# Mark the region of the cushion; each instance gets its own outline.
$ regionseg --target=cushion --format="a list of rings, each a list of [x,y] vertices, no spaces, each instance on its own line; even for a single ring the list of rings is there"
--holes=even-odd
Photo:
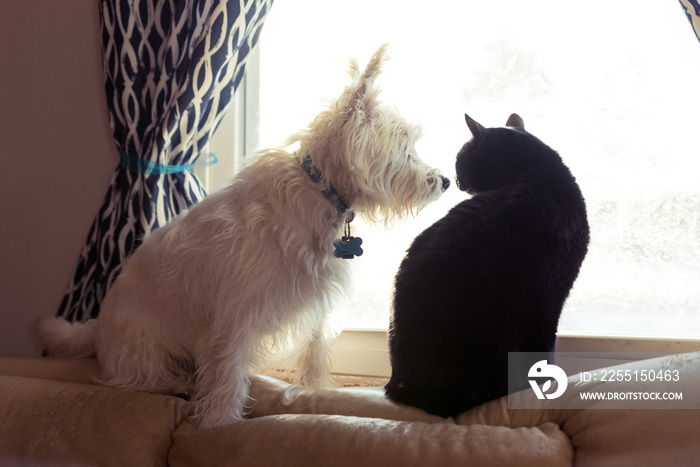
[[[95,359],[25,358],[3,358],[0,364],[0,464],[51,463],[114,465],[161,465],[167,462],[173,465],[403,465],[419,464],[450,465],[457,463],[500,466],[572,465],[573,448],[566,434],[554,423],[545,422],[513,429],[503,426],[487,426],[489,421],[457,424],[454,419],[444,419],[389,401],[380,388],[308,389],[262,375],[253,375],[251,386],[252,408],[247,420],[221,427],[197,431],[190,418],[191,408],[185,401],[175,397],[122,390],[90,383],[98,367]]]
[[[457,422],[463,424],[487,423],[509,427],[521,427],[536,426],[552,422],[557,424],[570,438],[575,450],[577,467],[589,467],[682,465],[697,465],[700,455],[700,405],[687,409],[600,409],[600,402],[590,401],[585,409],[548,409],[545,401],[539,410],[508,410],[508,399],[504,397],[471,409],[458,417]],[[700,353],[691,353],[639,361],[595,371],[590,381],[580,382],[578,376],[569,377],[569,386],[574,386],[581,391],[597,392],[638,390],[638,386],[629,387],[622,383],[602,381],[601,372],[614,370],[680,370],[681,382],[665,385],[657,384],[647,387],[651,391],[665,390],[683,392],[687,402],[696,399],[700,386]],[[513,396],[532,397],[533,392],[529,389]],[[568,390],[563,397],[577,396],[578,392]],[[575,402],[580,406],[580,401],[571,400],[571,405]]]
[[[190,414],[189,406],[179,398],[118,389],[95,385],[2,375],[0,381],[0,465],[125,465],[164,465],[171,445],[171,434]]]
[[[221,427],[197,431],[191,423],[182,425],[175,434],[169,461],[171,465],[404,465],[455,465],[466,462],[470,465],[510,466],[572,465],[573,449],[567,436],[554,423],[546,423],[541,426],[514,429],[476,424],[465,426],[457,425],[454,419],[444,419],[417,409],[400,405],[386,399],[379,388],[308,389],[256,374],[252,379],[251,395],[254,400],[248,420]]]
[[[330,388],[308,389],[298,385],[289,384],[274,378],[262,375],[254,375],[251,380],[251,396],[254,400],[249,418],[281,414],[316,414],[339,415],[380,418],[401,421],[421,421],[429,423],[455,423],[451,420],[446,420],[441,417],[428,414],[422,410],[394,403],[386,398],[382,388]]]
[[[191,424],[182,425],[173,436],[174,443],[168,460],[172,466],[229,466],[240,465],[329,466],[375,466],[444,465],[496,466],[572,466],[573,450],[567,436],[552,423],[536,428],[524,428],[514,429],[481,425],[463,426],[447,423],[408,422],[365,417],[329,415],[287,415],[264,416],[216,428],[195,431]]]

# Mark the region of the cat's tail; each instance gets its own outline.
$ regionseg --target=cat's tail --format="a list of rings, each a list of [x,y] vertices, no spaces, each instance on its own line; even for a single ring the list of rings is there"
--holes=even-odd
[[[50,356],[63,357],[87,357],[95,355],[95,349],[96,319],[91,319],[83,323],[71,323],[61,318],[46,317],[38,319],[35,326],[42,344],[43,348]]]

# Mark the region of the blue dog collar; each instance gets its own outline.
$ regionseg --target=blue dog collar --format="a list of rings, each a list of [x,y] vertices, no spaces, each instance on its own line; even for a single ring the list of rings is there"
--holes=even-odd
[[[339,214],[345,214],[345,223],[344,236],[340,239],[334,241],[333,244],[335,258],[352,259],[356,256],[360,256],[364,253],[361,247],[362,242],[361,238],[351,236],[350,229],[350,224],[355,216],[354,212],[349,210],[349,207],[332,185],[329,182],[329,187],[320,191],[325,198],[335,207]],[[302,160],[295,155],[301,166],[305,171],[314,183],[321,183],[323,178],[321,170],[313,164],[311,156],[307,154]]]
[[[328,201],[334,206],[335,206],[339,214],[344,214],[348,211],[349,207],[332,185],[329,182],[329,187],[320,191]],[[302,167],[314,183],[320,183],[323,178],[321,170],[317,167],[313,165],[312,159],[310,155],[306,155],[303,159],[299,160],[299,158],[297,157]],[[355,213],[351,213],[353,218]]]

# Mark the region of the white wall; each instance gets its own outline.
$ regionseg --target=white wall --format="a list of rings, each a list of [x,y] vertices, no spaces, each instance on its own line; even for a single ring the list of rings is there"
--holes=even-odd
[[[93,218],[101,204],[117,161],[117,153],[111,138],[103,87],[98,9],[95,0],[1,0],[0,5],[0,356],[39,355],[40,349],[32,334],[32,323],[38,316],[55,314],[73,272]]]

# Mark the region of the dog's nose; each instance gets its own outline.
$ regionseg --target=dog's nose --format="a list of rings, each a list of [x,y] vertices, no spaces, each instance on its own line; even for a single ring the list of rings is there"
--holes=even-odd
[[[450,184],[450,180],[446,177],[442,175],[439,175],[442,181],[442,190],[445,191],[449,188]]]

